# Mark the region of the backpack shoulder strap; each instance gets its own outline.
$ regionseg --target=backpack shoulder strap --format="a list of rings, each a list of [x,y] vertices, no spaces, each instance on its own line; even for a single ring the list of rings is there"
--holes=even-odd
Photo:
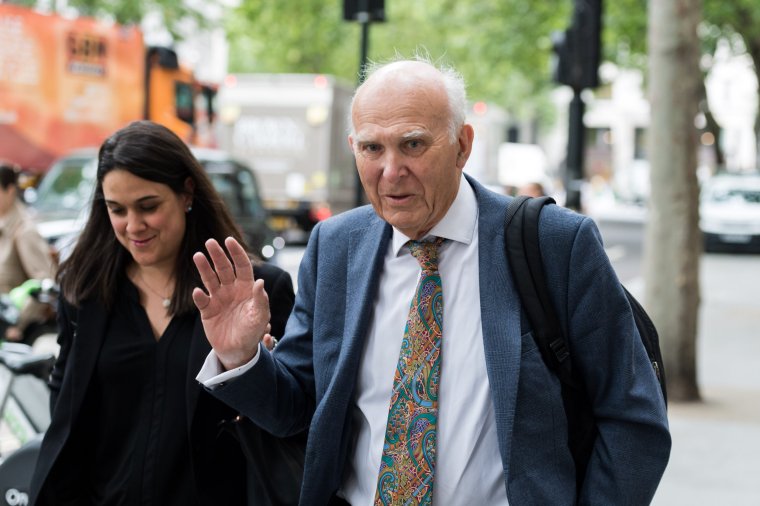
[[[544,206],[556,202],[550,197],[533,198],[518,196],[509,204],[505,219],[505,245],[507,256],[522,304],[532,328],[535,341],[548,367],[556,372],[561,380],[573,384],[567,343],[562,334],[560,325],[549,294],[539,244],[539,215]]]
[[[534,339],[545,363],[557,376],[561,385],[562,401],[568,424],[568,446],[576,467],[576,486],[578,491],[582,490],[588,464],[598,433],[593,413],[581,381],[574,373],[568,347],[551,300],[543,266],[539,242],[539,215],[544,206],[554,202],[551,198],[543,197],[532,199],[518,196],[509,206],[505,220],[505,245],[508,259],[522,305],[532,329]]]

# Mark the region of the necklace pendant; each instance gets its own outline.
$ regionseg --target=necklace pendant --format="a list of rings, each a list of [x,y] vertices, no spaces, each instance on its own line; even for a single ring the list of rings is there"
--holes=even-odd
[[[164,298],[166,299],[163,299],[162,304],[164,308],[168,308],[170,306],[171,302],[172,301],[168,298]]]

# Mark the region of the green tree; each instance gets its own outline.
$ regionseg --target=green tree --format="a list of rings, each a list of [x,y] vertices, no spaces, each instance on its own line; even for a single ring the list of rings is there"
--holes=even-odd
[[[38,1],[34,0],[15,0],[6,2],[4,3],[7,3],[24,6],[27,7],[34,7]],[[1,0],[0,3],[3,3]]]
[[[541,2],[528,2],[513,0],[421,0],[413,2],[385,1],[387,22],[371,24],[368,56],[374,60],[386,60],[398,53],[408,57],[420,48],[434,58],[442,58],[462,72],[469,86],[471,98],[496,102],[517,116],[530,118],[546,114],[548,108],[544,93],[552,87],[549,66],[551,52],[550,33],[566,26],[572,6],[572,0],[545,0]],[[276,2],[249,0],[230,12],[226,24],[230,45],[230,69],[234,72],[315,72],[335,74],[353,82],[357,80],[360,55],[360,25],[342,20],[342,2],[338,0],[280,0]]]
[[[200,25],[205,26],[208,19],[200,10],[190,6],[186,0],[68,0],[67,5],[75,9],[80,15],[101,18],[110,18],[118,23],[127,25],[140,23],[148,12],[159,12],[167,28],[176,40],[182,39],[180,26],[190,18]],[[12,0],[7,2],[32,8],[38,4],[37,0]],[[219,0],[208,0],[206,4],[219,4]],[[53,1],[53,6],[57,3]]]
[[[727,40],[737,53],[747,52],[752,59],[754,72],[760,84],[760,11],[757,0],[731,0],[730,2],[718,0],[704,0],[705,19],[710,25],[703,33],[703,40],[708,48],[711,48],[713,53],[719,39]],[[756,114],[754,126],[758,149],[760,154],[760,107]],[[760,86],[758,86],[758,98],[760,101]],[[760,167],[760,157],[758,157],[758,167]]]
[[[389,0],[385,2],[388,22],[371,24],[369,46],[371,59],[387,60],[398,53],[408,57],[421,48],[434,58],[442,58],[460,70],[468,83],[470,96],[474,99],[492,101],[504,107],[521,120],[550,117],[553,112],[545,93],[555,87],[550,78],[551,32],[566,28],[574,0],[543,0],[539,3],[515,0],[423,0],[404,2]],[[339,0],[244,0],[229,11],[224,23],[230,42],[230,71],[235,72],[288,72],[331,73],[351,81],[358,80],[360,25],[342,20],[343,1]],[[190,18],[201,24],[207,19],[202,12],[191,6],[197,3],[183,0],[68,0],[68,5],[77,9],[82,15],[112,18],[122,24],[138,24],[148,12],[159,12],[171,33],[178,39],[182,38],[181,25]],[[34,0],[14,0],[16,4],[35,4]],[[221,0],[211,0],[208,4],[225,5]]]
[[[705,79],[711,68],[710,64],[721,39],[729,43],[735,54],[747,53],[751,57],[754,72],[760,83],[760,11],[757,7],[757,0],[703,0],[703,15],[699,33],[702,53],[701,68]],[[647,28],[647,0],[616,0],[605,4],[605,46],[607,59],[618,63],[623,66],[645,69],[646,64],[647,44],[646,32]],[[719,166],[723,164],[724,159],[720,147],[721,128],[711,112],[704,84],[700,90],[699,105],[707,124],[706,129],[712,133],[716,140],[714,144],[716,159]],[[760,110],[758,110],[755,121],[755,132],[760,153]],[[760,100],[760,87],[758,87],[758,97]],[[760,156],[757,161],[760,167]]]

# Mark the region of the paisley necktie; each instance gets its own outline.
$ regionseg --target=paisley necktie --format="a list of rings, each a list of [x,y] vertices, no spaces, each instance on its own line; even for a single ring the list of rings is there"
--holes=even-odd
[[[395,373],[384,444],[374,504],[378,506],[385,505],[404,505],[431,504],[435,466],[439,382],[440,378],[443,307],[441,280],[438,271],[438,248],[444,239],[438,238],[430,242],[409,241],[408,246],[422,269],[416,292],[412,301]]]

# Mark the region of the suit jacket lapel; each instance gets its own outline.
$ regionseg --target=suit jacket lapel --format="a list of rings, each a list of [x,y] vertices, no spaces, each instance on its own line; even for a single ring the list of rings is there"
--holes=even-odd
[[[350,367],[350,379],[355,377],[364,342],[369,326],[373,303],[377,293],[379,278],[381,274],[385,255],[392,233],[390,225],[373,215],[371,224],[364,228],[353,230],[349,236],[347,268],[344,336],[341,354],[341,362],[348,359],[343,365]],[[350,384],[354,384],[353,379]]]
[[[358,368],[372,313],[373,303],[377,292],[379,279],[392,230],[388,224],[373,215],[369,226],[351,232],[348,239],[345,302],[345,314],[339,358],[335,366],[334,383],[342,386],[334,392],[336,396],[330,403],[338,409],[345,409],[348,415],[355,386]],[[344,416],[346,425],[335,428],[336,432],[342,435],[338,449],[338,458],[331,462],[337,467],[325,471],[325,476],[341,476],[351,438],[351,416]]]
[[[497,430],[504,469],[508,475],[510,458],[512,430],[515,412],[520,368],[521,342],[520,319],[520,306],[506,260],[504,243],[503,222],[507,204],[503,199],[489,193],[482,186],[467,177],[475,191],[478,202],[479,214],[478,226],[480,271],[479,276],[481,314],[486,364],[494,405]]]

